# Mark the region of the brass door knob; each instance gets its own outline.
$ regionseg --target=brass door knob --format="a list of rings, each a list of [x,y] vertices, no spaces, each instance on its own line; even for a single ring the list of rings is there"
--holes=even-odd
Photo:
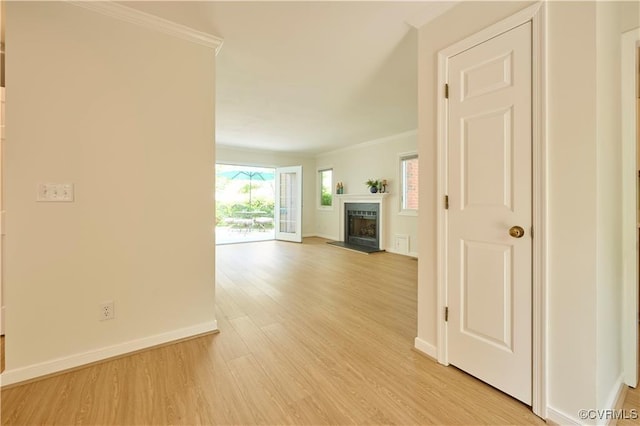
[[[512,237],[517,238],[521,238],[523,235],[524,237],[525,232],[523,228],[519,226],[512,226],[509,230],[509,235]]]

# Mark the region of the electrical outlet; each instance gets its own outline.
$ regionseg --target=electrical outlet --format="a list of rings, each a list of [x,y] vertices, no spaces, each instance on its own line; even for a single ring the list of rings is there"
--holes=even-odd
[[[107,301],[100,304],[99,305],[99,320],[101,321],[115,319],[114,302],[112,301]]]

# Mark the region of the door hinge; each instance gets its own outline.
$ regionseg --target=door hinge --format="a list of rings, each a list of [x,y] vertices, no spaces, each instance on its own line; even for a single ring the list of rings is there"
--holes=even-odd
[[[449,199],[448,195],[445,195],[444,198],[444,207],[445,209],[449,209]]]
[[[449,311],[447,306],[446,308],[445,306],[444,312],[444,316],[445,322],[448,322]]]
[[[447,84],[445,84],[444,92],[446,100],[447,99],[449,98],[449,85]]]

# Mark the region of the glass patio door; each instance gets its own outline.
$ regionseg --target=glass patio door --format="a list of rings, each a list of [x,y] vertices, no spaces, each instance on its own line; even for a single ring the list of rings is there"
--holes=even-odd
[[[275,215],[275,239],[296,242],[302,242],[302,166],[291,166],[291,167],[276,168],[276,192]]]

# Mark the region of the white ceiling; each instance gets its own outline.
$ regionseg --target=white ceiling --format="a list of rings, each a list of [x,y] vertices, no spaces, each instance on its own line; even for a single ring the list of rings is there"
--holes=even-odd
[[[320,2],[289,2],[137,1],[123,4],[223,38],[224,43],[217,57],[216,70],[216,140],[218,144],[247,148],[314,154],[417,129],[417,32],[416,28],[453,6],[455,2],[401,2],[397,1],[351,2],[328,1]]]

